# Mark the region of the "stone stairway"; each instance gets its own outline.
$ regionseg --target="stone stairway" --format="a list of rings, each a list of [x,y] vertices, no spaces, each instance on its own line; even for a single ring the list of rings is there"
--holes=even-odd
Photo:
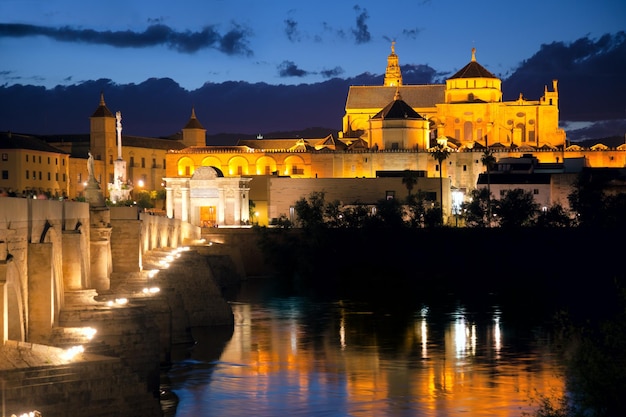
[[[113,415],[128,416],[160,416],[160,406],[153,394],[147,391],[137,375],[128,370],[119,359],[86,353],[82,353],[71,359],[65,357],[65,350],[50,346],[10,341],[0,348],[0,374],[2,376],[3,412],[19,415],[26,412],[37,410],[46,417],[69,416],[87,416],[109,417]]]

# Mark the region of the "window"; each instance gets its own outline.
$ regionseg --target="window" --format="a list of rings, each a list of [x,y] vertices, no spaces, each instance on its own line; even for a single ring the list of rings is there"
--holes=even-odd
[[[9,178],[9,171],[7,170],[3,170],[2,173],[2,179],[4,180],[8,180]]]
[[[48,165],[49,165],[51,160],[50,161],[50,157],[48,157],[47,160]]]
[[[58,173],[59,172],[55,173],[55,181],[58,181],[59,180],[59,176]]]
[[[237,174],[239,175],[243,175],[243,168],[242,166],[238,166],[237,169]]]
[[[467,165],[463,165],[463,170],[464,172],[467,171]]]
[[[26,174],[26,178],[28,181],[29,177],[29,172],[27,169]]]
[[[78,180],[77,178],[78,183],[81,183],[82,181],[82,174],[80,173],[78,173]]]
[[[7,153],[3,153],[2,156],[2,160],[4,161],[8,161],[8,155]]]
[[[141,159],[141,167],[144,168],[145,168],[145,159],[143,156]]]
[[[35,181],[37,176],[36,174],[36,171],[33,171],[32,173],[32,177]]]
[[[109,175],[109,183],[112,184],[114,183],[114,175],[115,174],[111,173]]]
[[[65,182],[66,182],[66,176],[65,172],[62,176],[62,181]]]
[[[134,156],[131,156],[130,159],[130,167],[134,167]]]
[[[38,160],[41,165],[41,156],[39,156]]]
[[[391,190],[389,190],[385,192],[385,199],[388,200],[393,200],[395,197],[395,191]]]
[[[48,171],[47,176],[48,181],[52,180],[51,179],[51,173],[49,172]]]
[[[111,155],[109,155],[109,164],[113,164],[113,156]]]
[[[26,162],[29,162],[29,158],[28,154],[25,155],[26,159]]]
[[[166,161],[164,158],[162,162],[163,162],[163,169],[167,168],[166,167]]]
[[[538,195],[539,193],[539,189],[533,189],[533,193],[534,195]]]
[[[55,158],[55,165],[58,165],[58,158]]]
[[[39,180],[42,180],[42,173],[43,172],[39,171]]]
[[[152,168],[157,168],[156,160],[154,157],[152,160]]]

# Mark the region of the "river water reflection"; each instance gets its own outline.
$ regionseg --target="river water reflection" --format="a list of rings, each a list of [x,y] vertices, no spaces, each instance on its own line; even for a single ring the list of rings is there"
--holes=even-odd
[[[536,327],[506,322],[502,307],[493,305],[471,308],[457,302],[422,304],[408,313],[402,310],[372,308],[367,305],[344,300],[314,301],[304,297],[275,296],[268,294],[258,281],[245,284],[232,305],[236,320],[234,331],[221,335],[213,329],[194,329],[194,336],[198,342],[188,358],[176,362],[170,372],[171,386],[180,399],[176,417],[199,416],[463,416],[471,417],[518,416],[533,409],[532,399],[538,395],[559,396],[564,386],[557,360],[551,349],[550,337]]]

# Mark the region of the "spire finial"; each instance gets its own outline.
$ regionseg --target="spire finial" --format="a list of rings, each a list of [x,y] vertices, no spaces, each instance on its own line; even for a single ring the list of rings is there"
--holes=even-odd
[[[474,46],[472,49],[472,56],[471,61],[474,62],[476,61],[476,49]]]
[[[395,40],[391,42],[391,48],[392,54],[395,54],[395,45],[396,41]]]
[[[399,91],[399,86],[397,86],[396,89],[394,97],[394,101],[400,100],[402,99]]]
[[[100,106],[105,106],[104,94],[102,90],[101,92],[100,97]]]
[[[195,118],[194,119],[196,118],[195,111],[195,107],[192,107],[192,111],[191,118]]]

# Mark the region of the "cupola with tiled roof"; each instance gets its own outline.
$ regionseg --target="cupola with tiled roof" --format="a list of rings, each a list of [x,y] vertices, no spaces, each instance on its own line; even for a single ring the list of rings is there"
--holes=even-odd
[[[380,111],[369,120],[369,127],[368,131],[369,147],[376,150],[391,150],[410,149],[423,150],[428,149],[429,127],[429,120],[418,113],[402,99],[398,86],[393,101],[388,104]]]
[[[398,89],[397,89],[394,96],[394,100],[391,102],[375,115],[371,118],[376,119],[423,119],[423,117],[419,114],[409,105],[403,100]]]
[[[190,119],[182,130],[183,138],[183,142],[185,146],[189,147],[194,146],[198,147],[198,146],[202,147],[206,146],[206,130],[199,121],[196,116],[195,112],[195,108],[192,108],[192,113]]]
[[[476,60],[476,48],[472,48],[472,54],[471,61],[455,74],[450,79],[461,78],[498,78],[486,69],[480,64]]]
[[[476,61],[476,49],[472,47],[471,61],[452,76],[446,80],[446,86],[445,99],[446,103],[473,103],[500,102],[502,99],[501,84],[501,80]]]

